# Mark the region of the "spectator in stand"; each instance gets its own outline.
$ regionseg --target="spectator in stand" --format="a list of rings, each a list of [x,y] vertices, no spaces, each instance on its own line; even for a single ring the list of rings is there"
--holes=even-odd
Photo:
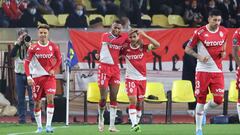
[[[65,27],[76,28],[86,28],[88,27],[86,15],[85,17],[85,11],[82,5],[75,5],[75,12],[71,13],[67,18],[66,20]]]
[[[20,2],[17,0],[5,0],[2,2],[2,6],[3,10],[8,18],[9,18],[10,26],[11,27],[18,27],[18,23],[23,13],[22,12],[23,10],[27,8],[27,2],[28,1],[24,0]]]
[[[104,28],[103,24],[103,20],[99,17],[96,18],[90,21],[90,28],[94,28],[96,30],[103,30]]]
[[[65,10],[64,9],[63,0],[51,0],[50,3],[50,5],[53,10],[55,15],[61,14],[64,13]]]
[[[96,7],[97,9],[97,13],[104,15],[107,14],[113,14],[117,15],[118,13],[119,8],[116,4],[115,5],[113,0],[101,0],[100,3],[99,2],[96,6],[98,7]]]
[[[223,3],[220,3],[218,7],[219,11],[220,9],[222,13],[223,24],[222,22],[223,26],[228,27],[235,27],[236,23],[236,18],[235,20],[236,15],[236,11],[234,7],[234,3],[232,1],[228,0],[223,0]]]
[[[32,2],[28,4],[28,7],[24,12],[21,18],[20,22],[20,26],[23,27],[36,27],[38,26],[38,22],[40,22],[44,24],[47,24],[46,20],[43,17],[38,11],[36,8],[37,8],[35,4]]]
[[[1,8],[0,9],[0,27],[5,27],[3,28],[9,27],[9,23],[8,19]]]
[[[39,0],[39,6],[37,8],[41,14],[53,14],[54,13],[52,8],[50,6],[50,1],[52,0]]]
[[[186,22],[186,23],[190,24],[191,27],[198,27],[204,24],[203,20],[203,16],[200,11],[200,10],[197,6],[197,0],[193,0],[191,3],[191,7],[190,8],[186,8],[185,11],[184,15],[184,19]]]
[[[76,12],[74,10],[74,6],[77,4],[84,5],[84,3],[76,3],[75,0],[64,0],[63,2],[65,13],[72,14],[70,13]]]
[[[122,31],[127,31],[131,30],[131,25],[130,27],[131,23],[128,17],[124,16],[120,18],[120,21],[122,25]]]

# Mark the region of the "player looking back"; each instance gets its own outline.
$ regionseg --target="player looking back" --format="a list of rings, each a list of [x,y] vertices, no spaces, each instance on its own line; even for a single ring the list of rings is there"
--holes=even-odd
[[[208,24],[196,30],[193,35],[191,40],[185,49],[185,52],[197,58],[198,59],[196,68],[195,95],[197,97],[196,114],[196,135],[202,135],[202,124],[204,125],[206,122],[206,114],[208,110],[216,107],[222,103],[224,92],[224,78],[222,70],[222,59],[226,54],[226,38],[228,33],[227,29],[221,26],[220,25],[222,19],[221,16],[221,12],[218,10],[213,10],[209,13]],[[206,97],[208,93],[208,87],[213,95],[213,100],[210,100],[206,105]],[[197,45],[198,53],[196,53],[192,48]]]
[[[52,119],[54,111],[54,96],[56,92],[56,86],[55,71],[59,66],[61,63],[61,54],[59,49],[57,45],[48,39],[49,35],[49,26],[45,24],[43,24],[38,26],[38,35],[39,39],[37,43],[31,45],[29,49],[28,50],[28,55],[26,59],[25,60],[24,66],[27,77],[28,84],[32,87],[34,103],[34,113],[36,122],[38,127],[36,132],[41,134],[42,130],[41,113],[41,98],[46,95],[47,101],[47,108],[46,113],[47,111],[46,126],[46,131],[47,133],[51,133],[53,132],[53,128],[51,126]],[[30,66],[31,68],[31,74],[30,71]]]
[[[120,34],[122,27],[122,26],[119,21],[114,21],[111,27],[111,31],[103,34],[102,36],[101,43],[100,57],[99,59],[100,63],[98,69],[98,84],[100,91],[101,98],[100,99],[98,108],[99,114],[99,123],[98,127],[100,132],[104,132],[104,118],[103,118],[106,102],[108,90],[109,87],[110,97],[110,122],[109,131],[112,132],[116,132],[120,131],[115,127],[115,121],[117,105],[117,95],[119,88],[120,82],[120,78],[119,59],[119,53],[123,43],[127,40],[127,34],[125,35]]]
[[[141,106],[144,98],[146,87],[146,53],[151,50],[158,48],[160,45],[156,40],[147,35],[144,31],[134,29],[130,30],[130,31],[128,36],[130,41],[127,45],[123,48],[122,53],[126,60],[126,74],[125,78],[126,78],[125,84],[130,103],[129,108],[129,115],[132,125],[131,131],[136,132],[141,132],[140,126],[138,124],[140,120],[142,113],[142,111]],[[150,41],[150,44],[144,44],[140,38],[140,36],[144,37]]]

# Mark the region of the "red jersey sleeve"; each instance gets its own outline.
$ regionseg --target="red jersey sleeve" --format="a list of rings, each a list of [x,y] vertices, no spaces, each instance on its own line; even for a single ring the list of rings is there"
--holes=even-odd
[[[191,48],[194,48],[197,44],[199,41],[199,34],[200,34],[198,30],[194,31],[194,33],[191,38],[190,41],[189,41],[187,46]]]
[[[240,46],[240,32],[239,31],[240,29],[237,29],[233,35],[232,41],[232,45],[235,46]]]
[[[28,50],[26,59],[24,61],[24,68],[26,75],[26,76],[30,76],[30,72],[29,65],[34,55],[34,46],[36,45],[31,45]]]
[[[57,46],[59,45],[54,44],[54,53],[56,60],[56,61],[55,65],[50,69],[52,70],[56,70],[60,65],[62,61],[62,59],[59,47]]]

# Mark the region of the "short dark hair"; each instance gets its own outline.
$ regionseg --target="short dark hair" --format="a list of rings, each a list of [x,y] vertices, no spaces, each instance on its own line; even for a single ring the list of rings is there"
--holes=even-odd
[[[114,20],[113,23],[120,24],[121,24],[121,21],[119,20]]]
[[[40,28],[45,29],[49,30],[50,29],[49,25],[45,24],[39,24],[38,27],[38,29],[42,29]]]
[[[217,9],[214,9],[209,12],[209,16],[221,16],[221,11]]]

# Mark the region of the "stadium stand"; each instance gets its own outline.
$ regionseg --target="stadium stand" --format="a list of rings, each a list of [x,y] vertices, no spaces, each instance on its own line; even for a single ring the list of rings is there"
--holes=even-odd
[[[174,26],[169,24],[167,16],[163,15],[153,15],[152,18],[152,24],[150,25],[155,26],[159,26],[163,28],[174,28],[172,27]]]

